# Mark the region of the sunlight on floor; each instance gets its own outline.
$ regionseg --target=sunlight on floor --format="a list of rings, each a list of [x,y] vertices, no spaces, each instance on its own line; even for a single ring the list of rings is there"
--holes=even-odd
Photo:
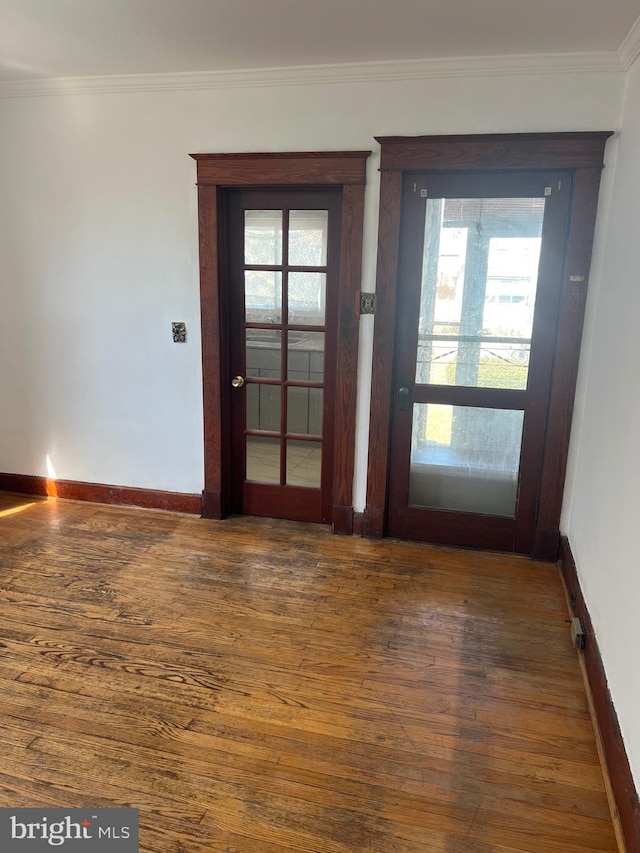
[[[47,454],[46,459],[47,475],[46,492],[48,497],[53,498],[57,498],[57,491],[56,480],[58,479],[57,474],[49,454]]]
[[[31,507],[35,506],[36,502],[29,502],[31,503],[23,504],[3,510],[0,510],[0,518],[3,517],[13,515],[21,512]]]

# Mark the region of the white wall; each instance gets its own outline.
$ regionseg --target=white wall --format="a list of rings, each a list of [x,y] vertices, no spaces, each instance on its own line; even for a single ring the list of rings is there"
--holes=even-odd
[[[568,482],[561,528],[568,534],[586,601],[594,626],[637,787],[640,788],[640,672],[636,652],[637,631],[640,620],[640,571],[637,534],[640,512],[640,244],[638,228],[640,221],[640,61],[636,61],[628,73],[616,169],[601,223],[590,290],[572,439]]]
[[[0,471],[45,475],[48,455],[59,478],[198,493],[203,488],[203,462],[195,164],[188,152],[377,149],[373,135],[394,134],[546,131],[615,129],[619,114],[623,74],[592,71],[548,74],[447,77],[388,82],[287,85],[146,93],[80,94],[0,100],[0,168],[3,172],[0,211],[0,292],[3,326],[0,341]],[[372,321],[362,320],[356,491],[356,509],[364,508]],[[378,188],[377,157],[369,164],[363,289],[374,289]],[[187,321],[188,344],[171,343],[170,321]]]

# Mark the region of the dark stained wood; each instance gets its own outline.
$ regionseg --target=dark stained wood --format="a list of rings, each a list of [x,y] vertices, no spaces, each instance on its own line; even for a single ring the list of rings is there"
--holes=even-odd
[[[575,602],[573,614],[580,618],[587,632],[584,653],[584,663],[595,710],[597,724],[621,826],[628,853],[640,853],[640,802],[626,752],[617,716],[609,690],[605,671],[589,611],[586,605],[580,584],[575,563],[568,539],[562,536],[560,544],[560,566],[570,600]]]
[[[202,186],[198,188],[201,317],[204,430],[204,476],[203,509],[205,517],[222,518],[226,512],[226,502],[222,494],[224,461],[223,444],[225,421],[223,414],[223,397],[221,360],[225,351],[221,317],[220,294],[220,273],[217,241],[210,236],[218,233],[218,192],[216,187]]]
[[[219,520],[226,516],[226,506],[223,505],[221,492],[204,489],[202,493],[202,516],[205,518],[215,519]]]
[[[524,420],[517,501],[513,518],[412,507],[408,506],[413,413],[413,405],[403,409],[393,405],[391,439],[387,531],[390,535],[469,547],[479,547],[530,554],[533,547],[536,501],[539,491],[547,412],[555,345],[558,307],[562,290],[565,240],[572,174],[567,172],[534,172],[503,173],[472,173],[422,176],[409,174],[405,179],[400,268],[397,299],[399,305],[396,329],[395,388],[402,385],[410,389],[410,403],[523,410]],[[553,186],[553,192],[546,200],[527,386],[526,390],[422,384],[415,384],[416,364],[424,250],[425,204],[416,188],[426,187],[430,198],[543,198],[546,186]]]
[[[313,185],[326,185],[343,186],[353,184],[364,184],[366,179],[366,161],[371,151],[349,151],[343,152],[240,153],[216,154],[190,154],[198,162],[198,185],[210,184],[227,187]]]
[[[604,145],[613,132],[570,133],[495,134],[407,137],[375,137],[382,147],[381,171],[396,171],[427,170],[431,171],[464,169],[481,170],[532,169],[601,168]]]
[[[229,393],[232,498],[230,508],[232,512],[330,524],[333,520],[334,445],[336,423],[340,432],[349,426],[345,421],[353,410],[354,430],[356,386],[347,384],[349,377],[343,377],[340,384],[347,405],[336,413],[336,395],[340,298],[344,303],[346,295],[340,291],[350,282],[342,280],[340,272],[341,245],[342,195],[338,189],[297,188],[282,190],[230,190],[227,195],[228,255],[228,275],[224,287],[230,308],[222,323],[229,335],[229,364],[222,386],[229,388],[232,375],[246,375],[246,327],[281,331],[281,378],[251,377],[243,388]],[[257,324],[245,322],[244,284],[246,266],[244,262],[244,213],[246,209],[263,210],[272,209],[284,211],[284,242],[288,245],[288,211],[299,209],[327,210],[328,216],[326,287],[325,323],[305,328],[311,331],[324,333],[323,382],[315,382],[288,378],[288,334],[305,327],[286,322]],[[321,387],[323,396],[321,484],[316,490],[286,486],[285,444],[287,437],[303,442],[309,436],[289,434],[287,428],[287,394],[290,387]],[[251,434],[278,439],[280,444],[282,486],[246,482],[246,453],[245,436]],[[248,430],[246,424],[246,389],[255,384],[278,386],[280,398],[280,430],[270,431]],[[351,481],[343,483],[350,460],[346,457],[338,468],[342,475],[343,494],[350,500],[353,476],[353,460],[351,460]],[[349,340],[342,340],[350,356],[357,345],[358,328],[351,326]],[[288,291],[289,269],[285,251],[281,270],[284,296]]]
[[[456,405],[482,405],[492,408],[506,409],[517,408],[525,408],[528,392],[508,389],[476,387],[436,386],[422,386],[416,385],[413,391],[412,402],[427,402]]]
[[[563,292],[558,324],[556,353],[549,406],[548,426],[539,503],[538,533],[533,552],[535,558],[554,561],[558,558],[559,528],[566,471],[583,326],[601,172],[600,168],[576,170],[570,227],[567,244]],[[572,277],[581,277],[583,281],[571,281]]]
[[[334,504],[332,514],[333,519],[332,526],[333,532],[337,534],[348,535],[352,535],[356,532],[354,526],[354,515],[353,505],[345,506]]]
[[[384,530],[387,488],[390,424],[393,394],[392,386],[395,337],[397,280],[399,256],[402,191],[402,174],[398,172],[382,172],[381,177],[376,286],[376,310],[374,327],[367,491],[367,501],[363,521],[364,536],[375,538],[383,536]]]
[[[32,503],[0,494],[0,689],[0,806],[137,806],[140,810],[140,849],[145,853],[232,851],[239,853],[352,853],[372,850],[389,853],[615,853],[616,845],[581,677],[566,623],[566,606],[556,567],[510,556],[439,549],[424,544],[335,537],[325,527],[245,517],[218,523],[190,517],[53,501]]]
[[[535,538],[531,553],[538,559],[556,560],[559,537],[559,515],[563,491],[584,306],[597,197],[598,176],[603,164],[604,146],[611,132],[590,133],[528,134],[422,137],[379,137],[382,148],[378,273],[376,290],[378,305],[374,330],[374,355],[367,500],[364,521],[364,536],[380,537],[385,533],[387,519],[387,484],[389,465],[389,438],[394,396],[392,386],[396,330],[395,325],[403,175],[411,170],[437,174],[444,170],[449,172],[559,169],[570,170],[575,185],[570,214],[570,229],[567,248],[566,276],[584,275],[584,281],[579,284],[581,296],[573,283],[564,285],[559,322],[556,326],[556,346]]]
[[[0,473],[0,490],[39,497],[57,497],[69,500],[161,510],[200,515],[202,511],[202,500],[200,495],[84,482],[58,479],[54,480],[38,476]]]
[[[403,511],[400,522],[396,519],[389,519],[389,535],[405,538],[458,546],[462,547],[521,553],[516,546],[517,530],[514,519],[470,513],[450,512],[443,510],[426,510],[407,506]]]
[[[356,383],[351,371],[357,363],[359,323],[348,317],[360,284],[363,220],[363,199],[367,160],[371,152],[322,152],[250,154],[191,154],[197,161],[199,197],[203,362],[203,386],[205,417],[205,488],[203,496],[205,517],[224,518],[231,506],[230,426],[228,389],[221,378],[228,369],[229,344],[224,335],[228,324],[221,321],[228,313],[220,277],[227,274],[226,259],[219,251],[227,239],[225,219],[219,216],[226,187],[292,188],[310,186],[318,188],[339,187],[342,191],[338,309],[339,313],[337,361],[340,367],[335,376],[336,411],[334,440],[339,445],[341,454],[333,453],[333,478],[334,486],[325,515],[332,513],[331,505],[351,507],[354,470],[356,401]],[[347,518],[342,510],[339,517]]]
[[[290,486],[280,486],[248,482],[244,484],[242,510],[244,514],[318,523],[322,521],[322,493],[320,489],[306,488]]]
[[[560,542],[560,533],[559,529],[551,530],[542,529],[538,523],[536,530],[532,556],[534,560],[551,561],[557,558],[559,552]]]
[[[333,503],[333,528],[336,533],[348,534],[353,532],[353,517],[352,497],[355,457],[356,409],[358,361],[359,315],[355,308],[361,282],[364,205],[364,185],[344,186],[342,203],[341,255],[339,269],[340,280],[338,309],[336,382],[334,402],[335,417],[334,434],[334,454],[339,463],[334,466]]]

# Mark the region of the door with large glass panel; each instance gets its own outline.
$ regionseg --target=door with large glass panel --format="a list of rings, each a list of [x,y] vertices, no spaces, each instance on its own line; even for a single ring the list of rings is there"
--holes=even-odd
[[[228,377],[231,415],[231,506],[235,512],[320,522],[331,521],[337,289],[340,193],[311,190],[293,191],[240,191],[229,194],[228,220],[230,253],[230,328]]]
[[[564,244],[571,177],[563,172],[507,173],[406,174],[404,186],[395,365],[395,390],[389,480],[388,532],[392,535],[444,543],[528,553],[532,548],[564,258]]]

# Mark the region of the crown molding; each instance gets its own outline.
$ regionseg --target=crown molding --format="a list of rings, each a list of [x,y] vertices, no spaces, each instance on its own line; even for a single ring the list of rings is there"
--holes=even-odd
[[[0,98],[11,98],[74,94],[101,94],[131,92],[156,92],[337,83],[386,82],[454,77],[594,73],[620,73],[624,70],[620,55],[615,52],[585,52],[579,53],[506,55],[502,56],[449,58],[283,67],[244,70],[54,78],[0,82]]]
[[[621,62],[625,70],[628,70],[640,54],[640,15],[620,46],[618,53]]]

